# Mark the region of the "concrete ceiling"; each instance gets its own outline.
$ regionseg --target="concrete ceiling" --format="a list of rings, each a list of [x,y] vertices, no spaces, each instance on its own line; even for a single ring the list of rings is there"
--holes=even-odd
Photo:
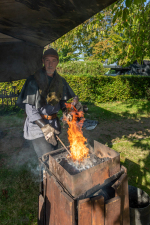
[[[42,61],[43,47],[59,38],[63,35],[71,30],[111,4],[115,2],[115,0],[0,0],[0,82],[5,82],[17,80],[21,79],[25,79],[32,74],[42,66]]]
[[[54,41],[80,24],[111,4],[115,2],[115,0],[0,0],[0,33],[2,33],[24,41],[32,43],[38,46],[43,47],[50,43]]]

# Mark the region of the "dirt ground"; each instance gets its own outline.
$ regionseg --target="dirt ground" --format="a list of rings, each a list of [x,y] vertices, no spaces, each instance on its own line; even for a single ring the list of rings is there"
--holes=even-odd
[[[86,138],[88,143],[93,147],[95,139],[103,144],[108,144],[111,148],[111,144],[124,136],[129,139],[142,139],[146,138],[150,136],[150,118],[143,118],[140,120],[125,119],[123,120],[110,122],[106,121],[100,122],[95,129],[90,131],[83,129],[83,133]],[[2,164],[6,164],[9,166],[17,165],[21,165],[25,163],[38,163],[38,159],[30,141],[23,139],[23,127],[24,119],[22,119],[22,125],[17,127],[13,126],[11,127],[7,126],[7,127],[1,125],[0,130],[1,130],[0,135],[0,153],[6,156],[10,156],[8,161],[6,157],[0,158],[0,167]],[[62,133],[60,134],[60,138],[64,143],[65,145],[69,145],[67,138],[67,127],[62,129]],[[58,146],[61,147],[61,144]]]

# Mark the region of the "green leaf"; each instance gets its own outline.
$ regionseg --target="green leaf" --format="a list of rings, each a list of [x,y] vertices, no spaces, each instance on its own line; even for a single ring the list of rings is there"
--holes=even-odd
[[[134,0],[133,3],[133,4],[137,5],[142,2],[141,1],[141,0]]]
[[[126,7],[123,11],[123,18],[122,16],[123,21],[126,21],[127,16],[126,9]]]
[[[113,18],[112,23],[116,23],[115,22],[118,16],[117,12]]]
[[[126,0],[126,7],[130,7],[132,3],[132,1],[130,0]]]
[[[122,13],[122,11],[121,9],[118,13],[118,17],[121,17]]]

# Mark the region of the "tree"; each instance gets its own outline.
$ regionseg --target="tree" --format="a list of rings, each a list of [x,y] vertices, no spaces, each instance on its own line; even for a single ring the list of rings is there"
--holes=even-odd
[[[119,65],[124,65],[125,67],[136,60],[142,62],[145,56],[149,57],[150,55],[150,29],[150,5],[145,6],[143,3],[139,8],[137,5],[132,5],[126,12],[128,16],[124,22],[124,17],[119,17],[121,18],[116,19],[116,13],[112,18],[111,29],[107,33],[103,39],[100,38],[99,42],[93,46],[93,54],[92,58],[98,58],[98,56],[102,60],[108,59],[108,62],[111,63],[118,61]]]
[[[79,54],[84,53],[84,56],[89,59],[94,58],[104,61],[105,59],[109,59],[109,63],[110,62],[118,61],[120,65],[127,65],[135,60],[141,61],[145,56],[150,57],[149,38],[150,40],[150,4],[144,5],[145,0],[132,0],[134,1],[127,0],[125,1],[121,0],[112,5],[101,12],[95,15],[66,34],[51,44],[52,47],[56,48],[61,56],[61,60],[63,61],[75,59]]]
[[[54,42],[47,46],[46,45],[46,49],[50,47],[54,47],[60,54],[65,51],[66,53],[66,46],[67,48],[67,56],[70,55],[74,56],[76,53],[75,58],[81,54],[82,53],[86,54],[85,55],[85,57],[89,57],[92,53],[92,47],[93,43],[97,42],[97,36],[101,28],[101,26],[103,23],[104,13],[99,13],[97,14],[88,20],[78,26],[69,32],[58,39]]]

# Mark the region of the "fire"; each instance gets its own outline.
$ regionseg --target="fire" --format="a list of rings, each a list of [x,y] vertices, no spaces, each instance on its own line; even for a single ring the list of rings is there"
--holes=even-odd
[[[67,120],[67,122],[69,126],[67,133],[68,133],[68,139],[70,143],[70,150],[72,159],[75,160],[81,161],[88,156],[89,150],[86,146],[85,144],[87,141],[87,140],[83,135],[82,129],[83,123],[85,119],[84,118],[84,113],[82,112],[78,112],[76,108],[73,105],[65,103],[68,110],[71,111],[72,119],[72,121]],[[80,120],[78,119],[79,117],[80,119]]]

